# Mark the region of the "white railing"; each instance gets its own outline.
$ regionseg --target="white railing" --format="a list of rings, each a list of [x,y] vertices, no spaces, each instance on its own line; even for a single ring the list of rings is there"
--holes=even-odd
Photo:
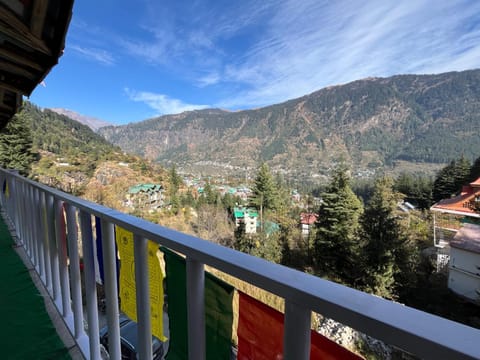
[[[308,360],[310,351],[310,327],[311,311],[316,312],[420,357],[428,359],[480,359],[480,330],[444,319],[307,274],[223,247],[72,196],[32,181],[0,168],[0,184],[7,183],[8,192],[1,195],[1,204],[14,226],[16,233],[58,309],[84,355],[88,359],[100,359],[97,298],[95,281],[92,227],[92,215],[101,218],[103,255],[110,355],[112,359],[120,359],[120,345],[114,236],[114,224],[134,233],[135,275],[137,282],[137,305],[140,360],[152,358],[146,251],[148,239],[185,255],[187,260],[187,279],[189,359],[205,360],[205,334],[203,301],[196,301],[204,298],[204,265],[208,265],[277,295],[285,299],[284,360]],[[87,310],[88,336],[84,330],[84,320],[78,256],[77,219],[79,219],[84,263],[85,289]],[[67,260],[67,251],[60,240],[62,235],[60,223],[63,202],[66,207],[69,263]]]

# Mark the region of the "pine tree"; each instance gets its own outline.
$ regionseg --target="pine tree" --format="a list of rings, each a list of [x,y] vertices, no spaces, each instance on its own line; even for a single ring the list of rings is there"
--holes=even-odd
[[[463,185],[469,184],[469,180],[471,168],[471,164],[469,160],[462,155],[461,158],[456,161],[454,181],[454,185],[456,188],[455,193],[459,193],[461,190]]]
[[[278,207],[278,191],[277,186],[273,178],[268,165],[264,163],[260,168],[256,177],[253,189],[254,197],[254,201],[257,206],[264,210],[276,210]]]
[[[19,114],[15,115],[5,128],[0,131],[0,166],[4,168],[18,170],[23,175],[28,175],[30,170],[31,164],[34,158],[34,155],[32,151],[32,138],[28,122],[30,121],[24,112],[20,112]]]
[[[361,217],[360,221],[362,229],[361,234],[362,239],[365,243],[364,248],[364,261],[363,282],[366,290],[386,298],[395,298],[395,276],[399,270],[396,257],[397,250],[401,247],[402,241],[401,229],[398,217],[396,211],[397,204],[401,198],[400,194],[393,191],[393,181],[389,178],[385,177],[378,179],[375,183],[374,192],[367,205],[364,212]]]
[[[478,157],[474,162],[470,170],[469,182],[472,182],[476,180],[480,177],[480,157]]]
[[[435,179],[433,187],[433,200],[437,202],[443,199],[449,198],[461,191],[462,186],[469,182],[471,172],[471,168],[469,160],[462,156],[459,160],[453,160],[446,166],[440,170]]]
[[[359,217],[363,210],[361,202],[353,192],[350,186],[350,182],[345,166],[340,166],[335,170],[330,183],[325,191],[322,195],[322,201],[319,211],[319,218],[316,225],[317,227],[315,243],[315,261],[321,276],[326,276],[352,286],[355,284],[359,275],[359,265],[360,245],[357,237],[359,228]]]

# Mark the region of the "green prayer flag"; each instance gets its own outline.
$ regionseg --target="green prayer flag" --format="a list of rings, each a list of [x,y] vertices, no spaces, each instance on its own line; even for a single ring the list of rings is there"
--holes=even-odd
[[[186,270],[185,259],[165,248],[161,246],[161,250],[164,254],[166,269],[166,289],[168,309],[169,325],[169,344],[166,360],[181,360],[188,359],[188,335],[187,318],[186,285]]]
[[[205,300],[206,344],[206,360],[223,359],[227,360],[231,358],[232,337],[233,309],[232,307],[234,290],[232,286],[219,279],[206,271],[205,284]]]
[[[230,359],[233,316],[233,310],[232,305],[234,288],[206,271],[205,280],[205,313],[206,335],[206,360]],[[167,360],[183,360],[188,358],[188,337],[187,314],[186,273],[186,263],[184,258],[165,248],[160,247],[164,254],[166,266],[166,286],[170,331],[170,340],[168,353],[166,357]]]

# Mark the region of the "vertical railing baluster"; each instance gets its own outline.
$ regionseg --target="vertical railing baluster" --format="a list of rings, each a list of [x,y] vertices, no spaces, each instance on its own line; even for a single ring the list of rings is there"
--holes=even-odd
[[[48,244],[51,264],[50,265],[52,286],[51,291],[52,298],[55,303],[59,309],[61,308],[59,303],[61,294],[60,289],[59,263],[58,258],[57,241],[55,227],[55,219],[54,198],[52,194],[46,193],[46,204],[47,228]]]
[[[20,182],[18,183],[19,193],[19,211],[20,209],[19,216],[19,228],[16,229],[16,233],[19,240],[24,247],[25,247],[26,242],[25,237],[26,229],[25,231],[26,217],[26,210],[25,212],[26,204],[25,184],[24,182]]]
[[[109,338],[109,354],[111,359],[121,359],[120,337],[119,320],[118,297],[116,259],[114,225],[105,220],[102,219],[101,223],[102,237],[103,261],[104,267],[106,307],[107,311],[107,319]]]
[[[83,323],[82,295],[81,288],[81,278],[79,264],[78,237],[76,213],[76,208],[66,202],[65,207],[66,207],[67,229],[67,240],[69,255],[70,283],[72,298],[72,307],[74,318],[74,335],[77,340],[84,334]]]
[[[186,264],[187,286],[187,307],[188,329],[188,354],[190,360],[204,360],[206,355],[205,334],[204,289],[204,264],[197,261],[191,258],[187,257]]]
[[[152,346],[150,308],[149,274],[148,267],[147,244],[148,240],[136,234],[134,236],[134,248],[135,270],[136,296],[138,328],[139,360],[148,360],[152,359]]]
[[[10,217],[14,225],[15,229],[15,233],[18,240],[18,230],[16,230],[20,227],[19,225],[20,217],[19,198],[20,200],[19,193],[19,181],[17,181],[17,178],[13,177],[11,179],[12,189],[12,193],[14,197],[15,201],[15,203],[13,206],[13,210],[11,215],[9,215],[14,217]]]
[[[45,239],[44,238],[45,236],[43,222],[43,208],[41,200],[41,191],[37,188],[35,188],[34,193],[35,202],[36,206],[34,212],[36,222],[35,231],[35,240],[37,245],[38,267],[37,271],[41,280],[44,284],[46,283],[45,272],[44,244]]]
[[[90,360],[100,360],[99,333],[98,308],[97,301],[97,293],[96,289],[94,247],[93,240],[91,215],[84,211],[80,211],[80,224],[81,228],[84,265],[85,292],[87,307],[87,316],[89,340]]]
[[[40,195],[41,211],[43,242],[43,247],[45,270],[45,276],[46,284],[45,282],[46,287],[51,294],[52,292],[52,279],[50,245],[49,247],[50,242],[48,226],[47,213],[47,193],[41,190]]]
[[[29,225],[31,226],[26,226],[27,234],[26,233],[27,245],[27,253],[33,265],[35,266],[34,248],[32,238],[32,232],[33,228],[32,224]],[[26,190],[27,196],[27,202],[26,206],[27,218],[31,223],[32,216],[32,209],[34,206],[32,198],[32,187],[29,183]]]
[[[284,337],[284,355],[283,359],[288,360],[308,360],[310,357],[310,339],[311,311],[305,308],[287,300],[285,300],[285,314]]]
[[[55,218],[57,246],[57,250],[59,258],[59,270],[61,290],[62,310],[62,314],[66,321],[71,321],[72,314],[71,309],[70,288],[67,259],[67,249],[65,237],[65,230],[64,225],[65,223],[63,209],[63,201],[56,199],[54,203],[55,209]],[[73,329],[72,323],[68,323],[72,331]]]

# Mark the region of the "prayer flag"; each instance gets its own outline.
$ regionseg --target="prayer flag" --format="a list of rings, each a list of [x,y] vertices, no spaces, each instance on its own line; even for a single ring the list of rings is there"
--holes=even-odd
[[[136,294],[133,233],[117,226],[116,225],[115,230],[116,241],[120,255],[120,288],[121,310],[129,317],[137,323],[136,298]],[[152,334],[162,341],[167,340],[163,333],[163,275],[158,257],[158,245],[152,241],[148,241],[147,252],[149,275],[150,304],[151,318]]]
[[[313,360],[355,360],[360,360],[364,358],[352,352],[317,332],[312,330],[311,333],[311,344],[310,359]]]
[[[205,276],[205,310],[206,342],[206,359],[223,359],[227,360],[231,358],[233,311],[232,305],[234,288],[206,271]],[[186,262],[184,258],[167,249],[162,247],[166,264],[166,277],[168,301],[168,310],[170,322],[170,342],[167,356],[168,360],[188,359],[188,332],[186,278]]]
[[[239,291],[239,310],[238,339],[238,349],[237,360],[254,360],[283,359],[284,314]],[[311,329],[311,344],[310,359],[313,360],[351,360],[358,360],[363,358],[339,345],[333,341],[316,332]]]
[[[283,358],[283,343],[284,315],[276,310],[266,305],[244,293],[239,291],[239,320],[237,333],[238,335],[238,349],[237,360],[270,360]]]

